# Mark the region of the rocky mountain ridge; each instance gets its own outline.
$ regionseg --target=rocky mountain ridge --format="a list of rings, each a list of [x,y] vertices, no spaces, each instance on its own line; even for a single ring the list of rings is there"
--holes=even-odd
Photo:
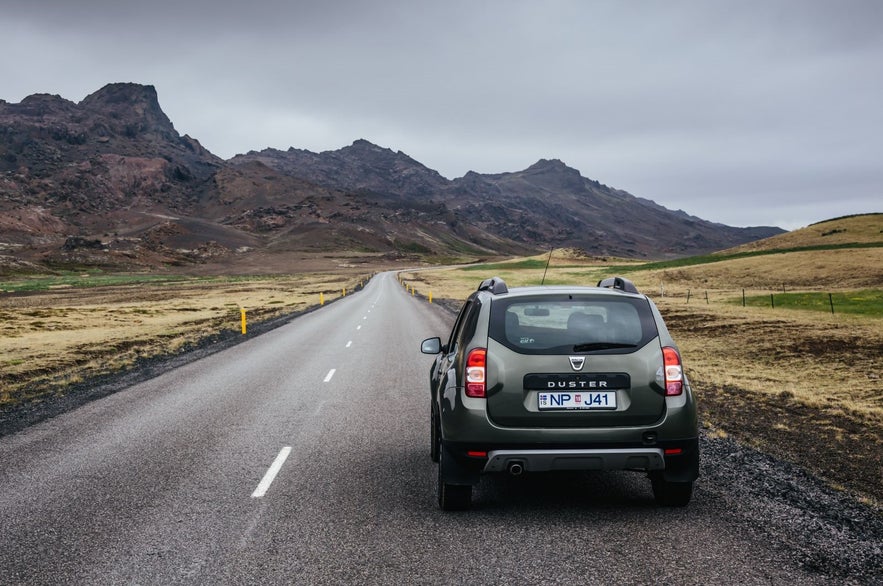
[[[451,181],[407,155],[360,140],[339,150],[315,153],[301,149],[252,151],[225,161],[205,150],[195,138],[180,135],[160,107],[155,87],[121,82],[108,85],[76,103],[54,95],[36,94],[15,105],[0,100],[0,253],[6,266],[96,264],[113,268],[152,268],[189,265],[223,258],[235,263],[257,254],[337,251],[381,255],[487,256],[531,253],[552,246],[573,246],[594,254],[643,257],[664,257],[708,252],[779,233],[775,228],[743,229],[714,224],[665,208],[590,180],[558,160],[542,160],[523,171],[490,175],[471,173]]]
[[[556,159],[539,161],[522,171],[496,174],[481,174],[471,171],[459,179],[449,180],[401,152],[383,148],[361,139],[342,149],[317,153],[292,148],[287,151],[271,149],[239,155],[229,160],[234,166],[256,161],[289,176],[302,177],[317,184],[366,196],[381,195],[392,200],[412,204],[421,201],[444,206],[451,228],[465,222],[485,233],[496,234],[539,249],[551,246],[580,248],[596,255],[611,255],[641,258],[681,256],[715,251],[773,235],[782,231],[771,227],[737,228],[706,221],[681,211],[669,210],[653,202],[607,186],[582,176],[579,171]]]

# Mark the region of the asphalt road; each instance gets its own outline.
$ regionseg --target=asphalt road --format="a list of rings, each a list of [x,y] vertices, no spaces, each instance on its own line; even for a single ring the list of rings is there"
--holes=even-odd
[[[703,440],[703,475],[688,509],[656,508],[646,477],[635,473],[484,478],[474,495],[476,508],[466,513],[441,513],[435,505],[435,468],[428,456],[428,368],[433,358],[418,353],[422,338],[446,334],[453,316],[403,291],[392,274],[381,274],[359,292],[265,334],[6,437],[0,438],[0,584],[806,584],[881,583],[881,518],[783,464],[724,440]]]

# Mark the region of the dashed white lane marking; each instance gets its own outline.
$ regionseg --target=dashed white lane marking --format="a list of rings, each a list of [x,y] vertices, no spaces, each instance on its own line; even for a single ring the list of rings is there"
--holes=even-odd
[[[336,369],[331,369],[326,376],[323,381],[324,382],[329,382],[334,375],[336,371]]]
[[[260,498],[264,496],[290,453],[292,448],[290,446],[286,446],[281,450],[272,464],[255,490],[252,494],[252,498]]]
[[[360,325],[358,325],[356,329],[359,330],[360,330],[362,326]]]
[[[352,343],[352,341],[348,341],[345,347],[347,348],[351,347]]]

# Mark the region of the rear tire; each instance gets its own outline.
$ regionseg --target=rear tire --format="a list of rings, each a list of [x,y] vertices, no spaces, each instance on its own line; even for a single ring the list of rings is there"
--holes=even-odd
[[[670,507],[682,507],[687,505],[691,499],[693,490],[693,481],[683,482],[676,482],[666,481],[661,474],[655,474],[650,477],[655,500],[658,505]]]
[[[456,485],[450,484],[445,481],[445,466],[450,457],[445,450],[440,450],[440,455],[438,469],[438,484],[437,489],[438,503],[441,510],[449,511],[468,510],[471,506],[471,501],[472,485]]]

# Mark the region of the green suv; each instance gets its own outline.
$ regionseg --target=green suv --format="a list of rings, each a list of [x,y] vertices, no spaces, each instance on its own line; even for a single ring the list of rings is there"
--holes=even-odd
[[[626,279],[617,277],[600,281],[597,287],[546,286],[509,289],[501,278],[488,279],[465,301],[446,344],[438,337],[423,340],[421,352],[438,355],[430,370],[431,409],[430,414],[431,458],[438,463],[438,503],[443,510],[467,509],[471,504],[472,488],[484,473],[518,474],[564,470],[635,470],[647,472],[656,501],[663,506],[684,506],[689,502],[699,466],[696,404],[676,347],[655,304]]]

